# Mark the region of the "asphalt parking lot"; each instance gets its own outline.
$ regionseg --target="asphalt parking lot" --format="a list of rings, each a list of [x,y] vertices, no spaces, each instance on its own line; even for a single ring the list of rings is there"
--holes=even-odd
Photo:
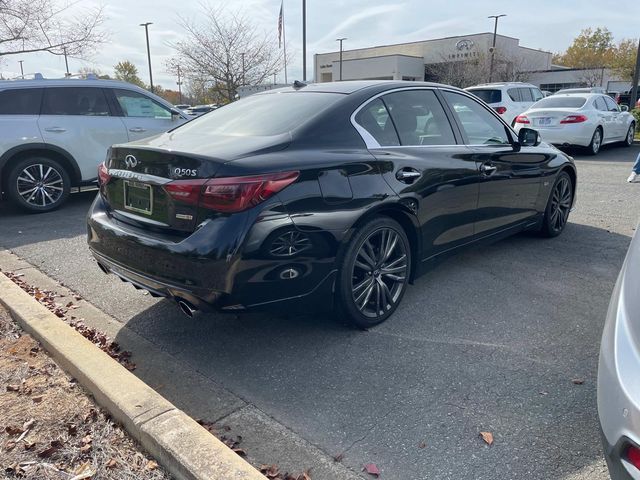
[[[100,272],[86,249],[84,216],[96,192],[77,193],[61,211],[28,216],[5,204],[0,205],[0,244],[83,295],[86,299],[197,372],[220,385],[328,455],[343,454],[342,464],[358,474],[363,463],[374,462],[387,479],[608,479],[601,452],[596,407],[596,374],[600,337],[610,293],[640,215],[640,185],[625,182],[640,145],[630,148],[605,148],[598,157],[586,157],[574,151],[579,174],[578,203],[565,232],[559,238],[546,240],[525,234],[455,256],[419,280],[408,291],[398,311],[387,323],[363,333],[339,325],[330,315],[274,313],[210,314],[187,320],[173,303],[152,298]],[[489,448],[477,437],[480,431],[492,432],[496,442]]]

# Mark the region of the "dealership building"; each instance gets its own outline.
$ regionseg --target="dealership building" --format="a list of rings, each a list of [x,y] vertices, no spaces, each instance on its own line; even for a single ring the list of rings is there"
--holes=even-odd
[[[483,61],[490,58],[492,50],[493,33],[480,33],[399,44],[378,46],[349,50],[343,50],[341,63],[339,51],[314,55],[314,80],[321,83],[342,80],[416,80],[439,81],[437,67],[453,62]],[[591,69],[587,70],[569,69],[552,64],[552,52],[521,46],[519,39],[497,34],[495,52],[496,58],[507,59],[513,64],[512,69],[519,79],[554,92],[562,88],[599,85],[613,91],[625,90],[625,82],[621,82],[612,72],[606,69]],[[609,88],[615,84],[615,89]]]

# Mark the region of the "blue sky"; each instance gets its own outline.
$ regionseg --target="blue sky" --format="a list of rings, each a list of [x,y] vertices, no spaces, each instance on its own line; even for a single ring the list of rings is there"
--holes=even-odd
[[[538,0],[534,2],[495,0],[450,0],[446,1],[420,0],[389,1],[355,0],[307,0],[307,67],[309,80],[313,75],[313,54],[337,50],[336,37],[348,37],[344,44],[346,49],[492,31],[494,22],[486,16],[505,13],[507,17],[500,19],[499,33],[518,38],[521,45],[555,52],[564,50],[583,27],[607,26],[617,39],[640,36],[640,0],[619,0],[614,4],[593,0]],[[110,34],[110,41],[88,60],[70,59],[70,69],[76,71],[83,66],[91,66],[109,74],[118,61],[128,59],[138,66],[142,79],[148,82],[144,29],[138,25],[143,22],[155,22],[150,28],[150,43],[155,83],[175,89],[175,79],[165,71],[164,62],[175,53],[169,44],[184,35],[177,17],[197,18],[200,2],[189,0],[178,3],[173,0],[81,0],[80,6],[90,7],[99,3],[104,6],[107,19],[104,27]],[[281,0],[240,0],[214,1],[210,4],[244,11],[258,29],[273,33],[274,44],[277,44],[277,18]],[[284,0],[288,49],[295,56],[289,68],[289,79],[302,79],[301,16],[301,0]],[[42,72],[48,77],[62,76],[64,72],[64,59],[46,54],[29,54],[4,58],[0,68],[5,77],[19,72],[18,60],[24,60],[25,72]]]

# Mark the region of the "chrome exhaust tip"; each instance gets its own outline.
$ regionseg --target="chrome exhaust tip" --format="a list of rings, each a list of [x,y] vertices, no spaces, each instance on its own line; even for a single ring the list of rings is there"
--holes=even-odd
[[[193,317],[197,311],[197,308],[185,300],[180,299],[176,301],[178,305],[183,314],[190,318],[194,318]]]

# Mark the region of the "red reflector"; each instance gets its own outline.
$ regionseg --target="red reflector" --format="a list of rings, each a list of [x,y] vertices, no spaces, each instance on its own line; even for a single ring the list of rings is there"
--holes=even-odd
[[[98,181],[99,185],[104,185],[108,183],[110,181],[111,177],[106,166],[104,162],[101,162],[98,167]]]
[[[563,124],[568,124],[581,123],[587,121],[587,117],[583,115],[569,115],[564,118],[560,123]]]
[[[495,107],[494,110],[499,114],[504,114],[507,110],[507,108],[503,106],[498,106],[500,107]]]
[[[624,455],[629,462],[635,467],[640,470],[640,449],[631,445],[627,447]]]
[[[239,212],[256,205],[269,198],[296,180],[300,173],[296,171],[280,173],[241,177],[214,178],[208,181],[202,191],[202,197],[200,205],[205,208],[228,213]]]
[[[516,117],[515,122],[515,123],[524,124],[530,124],[530,121],[526,115],[520,115]]]

